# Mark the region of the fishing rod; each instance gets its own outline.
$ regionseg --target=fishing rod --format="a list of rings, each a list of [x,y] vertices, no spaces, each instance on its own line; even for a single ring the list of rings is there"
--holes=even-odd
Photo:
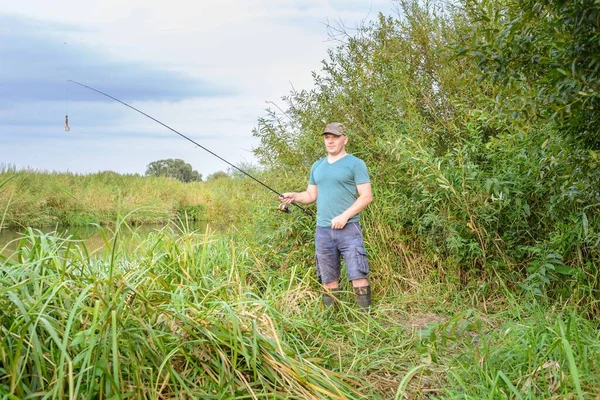
[[[94,88],[72,80],[67,81],[96,92],[120,103],[132,109],[163,126],[192,143],[216,157],[263,186],[276,194],[282,199],[283,195],[258,179],[234,165],[228,161],[190,138],[144,112],[108,94]],[[301,206],[295,202],[290,203],[299,208],[306,214],[311,216],[315,215],[311,211]],[[287,204],[282,203],[277,209],[284,212],[290,212],[287,208]]]

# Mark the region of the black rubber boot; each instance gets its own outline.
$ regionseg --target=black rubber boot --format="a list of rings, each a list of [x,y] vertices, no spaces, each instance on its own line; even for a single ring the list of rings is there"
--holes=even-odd
[[[333,307],[337,308],[338,306],[341,289],[337,288],[333,289],[328,289],[330,290],[324,289],[327,291],[323,294],[322,298],[323,304],[326,308]]]
[[[365,312],[369,312],[371,304],[371,291],[370,286],[365,286],[361,287],[354,287],[354,292],[356,296],[356,300],[359,306],[360,311]]]

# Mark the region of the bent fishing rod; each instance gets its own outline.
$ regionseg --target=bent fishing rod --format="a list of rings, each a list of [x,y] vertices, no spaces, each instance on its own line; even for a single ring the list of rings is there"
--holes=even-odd
[[[96,92],[120,103],[128,107],[165,127],[180,136],[231,166],[238,171],[242,173],[276,194],[281,198],[283,195],[269,186],[245,171],[244,171],[228,161],[190,138],[144,112],[108,94],[94,88],[72,80],[67,81]],[[306,214],[311,216],[315,215],[311,211],[301,206],[295,202],[290,203],[302,210]],[[278,208],[280,211],[289,212],[289,211],[283,202]]]

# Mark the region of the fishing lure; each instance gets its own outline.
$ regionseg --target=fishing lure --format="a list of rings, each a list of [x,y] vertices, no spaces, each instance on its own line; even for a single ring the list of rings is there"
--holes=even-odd
[[[65,87],[66,92],[65,101],[65,131],[68,132],[70,131],[69,123],[68,119],[69,93],[68,84],[66,88]]]

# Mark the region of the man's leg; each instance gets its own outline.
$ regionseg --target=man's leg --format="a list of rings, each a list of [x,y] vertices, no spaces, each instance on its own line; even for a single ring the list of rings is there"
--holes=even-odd
[[[359,223],[349,223],[343,229],[339,238],[340,242],[340,249],[345,261],[348,273],[348,277],[352,282],[353,287],[357,302],[361,311],[369,311],[371,303],[371,290],[367,276],[369,272],[369,267],[361,229]]]
[[[323,299],[323,304],[327,307],[336,305],[339,299],[339,294],[340,290],[338,284],[340,273],[340,254],[335,244],[332,239],[330,228],[317,227],[316,239],[315,243],[316,251],[316,263],[318,279],[322,283],[324,288]]]
[[[369,283],[367,279],[357,279],[352,281],[354,291],[356,298],[357,303],[361,311],[369,311],[371,304],[372,300],[371,293],[371,289]]]
[[[323,287],[327,290],[334,290],[339,288],[339,285],[337,280],[334,281],[326,283],[323,284]]]
[[[368,279],[364,278],[359,278],[361,279],[356,279],[352,281],[352,286],[355,287],[360,287],[369,286],[369,282]]]
[[[339,301],[340,295],[340,290],[338,286],[338,282],[334,281],[323,285],[325,291],[322,298],[323,304],[326,307],[336,306]]]

